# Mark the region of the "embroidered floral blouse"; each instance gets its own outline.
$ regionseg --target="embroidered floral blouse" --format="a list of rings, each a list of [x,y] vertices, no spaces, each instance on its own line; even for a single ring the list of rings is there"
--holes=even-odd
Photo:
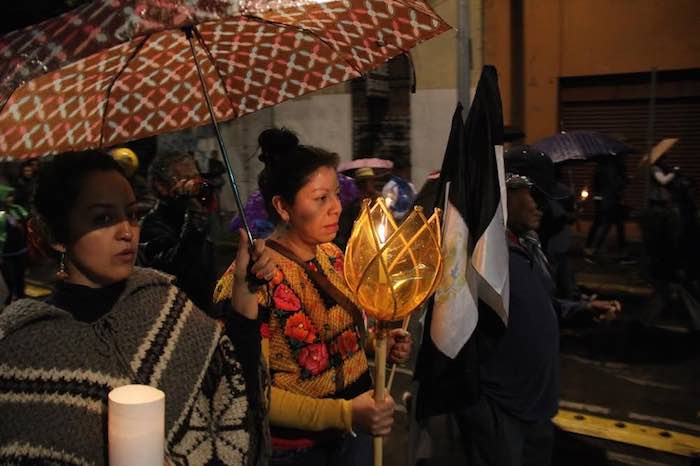
[[[360,334],[349,311],[338,304],[312,281],[302,266],[273,250],[274,258],[279,268],[277,274],[258,294],[261,312],[262,351],[267,360],[272,382],[270,420],[275,438],[301,438],[304,431],[323,431],[329,429],[351,430],[352,422],[350,400],[370,388],[371,384],[366,355],[361,345]],[[308,262],[307,266],[323,273],[330,282],[348,297],[352,296],[343,277],[343,255],[339,248],[330,242],[318,246],[315,258]],[[233,276],[231,267],[217,285],[215,300],[219,301],[230,298]]]

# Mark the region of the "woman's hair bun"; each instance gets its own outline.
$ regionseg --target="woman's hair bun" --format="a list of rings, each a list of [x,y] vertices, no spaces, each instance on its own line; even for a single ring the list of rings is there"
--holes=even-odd
[[[283,157],[299,144],[299,139],[293,132],[285,128],[271,128],[263,131],[259,136],[258,141],[261,151],[260,160],[266,164],[279,157]]]

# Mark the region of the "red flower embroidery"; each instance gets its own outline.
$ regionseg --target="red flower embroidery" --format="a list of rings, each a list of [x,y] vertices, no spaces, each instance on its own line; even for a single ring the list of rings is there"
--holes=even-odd
[[[349,355],[358,351],[359,350],[358,337],[354,331],[350,330],[346,330],[337,337],[337,348],[342,357],[345,358]]]
[[[260,327],[260,333],[263,339],[264,338],[269,339],[271,336],[271,331],[268,323],[262,323]]]
[[[303,313],[299,312],[288,318],[285,325],[284,334],[289,337],[305,343],[312,343],[316,337],[316,330],[308,318]]]
[[[322,372],[328,367],[329,357],[326,345],[322,343],[315,344],[309,345],[300,350],[298,361],[301,366],[310,372],[310,374],[315,376]]]
[[[333,263],[334,269],[335,267],[336,272],[342,276],[344,273],[344,262],[342,256],[339,256],[334,259]]]
[[[275,288],[273,295],[273,299],[277,308],[286,311],[296,311],[301,308],[301,304],[300,300],[288,286],[284,284],[281,284]]]

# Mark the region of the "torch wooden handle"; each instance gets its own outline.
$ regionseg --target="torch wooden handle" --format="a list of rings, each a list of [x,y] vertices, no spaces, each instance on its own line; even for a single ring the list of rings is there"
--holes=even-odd
[[[375,356],[375,364],[374,397],[375,401],[383,401],[385,397],[386,362],[387,354],[387,330],[380,324],[377,332]],[[383,437],[373,437],[374,462],[374,466],[382,466],[383,460],[382,450],[383,442]]]

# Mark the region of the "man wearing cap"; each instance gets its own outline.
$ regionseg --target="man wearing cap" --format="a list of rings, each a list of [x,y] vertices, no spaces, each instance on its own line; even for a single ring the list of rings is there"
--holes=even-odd
[[[546,155],[526,147],[517,147],[506,153],[507,208],[508,212],[507,235],[509,251],[510,301],[508,326],[499,335],[490,329],[487,315],[480,313],[479,332],[479,372],[480,400],[456,415],[470,465],[510,466],[550,464],[554,436],[551,420],[558,410],[559,379],[559,320],[581,311],[591,311],[598,319],[612,319],[621,309],[618,301],[567,301],[554,298],[554,283],[550,274],[548,262],[540,246],[536,232],[543,217],[535,198],[542,197],[556,198],[561,195],[554,181],[553,165]]]
[[[350,237],[354,223],[360,212],[362,204],[362,200],[366,198],[373,200],[382,194],[377,187],[381,176],[377,174],[373,168],[369,167],[361,167],[354,170],[352,177],[359,191],[358,197],[348,206],[343,208],[339,221],[339,230],[334,241],[340,248],[344,250]]]

